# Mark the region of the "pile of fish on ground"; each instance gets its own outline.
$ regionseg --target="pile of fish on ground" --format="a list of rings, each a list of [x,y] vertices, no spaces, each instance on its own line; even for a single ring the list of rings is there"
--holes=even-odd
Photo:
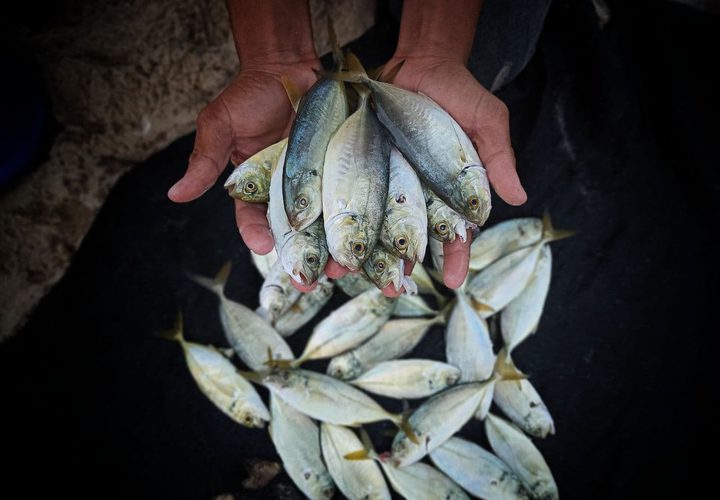
[[[443,108],[426,96],[370,78],[354,55],[335,52],[339,71],[319,79],[302,98],[292,83],[284,79],[286,90],[296,110],[296,116],[288,138],[266,148],[236,167],[225,183],[230,195],[245,202],[268,203],[268,219],[279,261],[278,279],[310,285],[320,277],[329,257],[354,272],[363,272],[379,289],[393,284],[396,290],[415,291],[414,281],[404,276],[405,262],[423,262],[429,237],[439,242],[451,242],[457,237],[466,240],[466,229],[484,225],[491,211],[491,197],[486,172],[471,141],[459,125]],[[359,98],[355,109],[351,114],[348,93]],[[401,64],[387,72],[386,79],[391,79],[400,68]],[[353,81],[351,92],[343,80]],[[271,321],[277,317],[270,310]]]
[[[392,498],[386,480],[397,493],[409,499],[483,498],[558,498],[558,491],[550,469],[528,435],[542,439],[555,431],[552,416],[532,384],[513,364],[510,354],[521,342],[536,331],[549,288],[552,263],[549,242],[571,234],[553,229],[547,216],[543,220],[532,218],[508,220],[484,231],[471,245],[470,276],[451,300],[437,291],[430,276],[442,269],[442,254],[429,272],[419,262],[412,273],[421,294],[388,299],[359,272],[334,281],[322,278],[316,290],[296,297],[280,309],[274,327],[251,309],[224,296],[229,264],[214,279],[192,276],[195,281],[218,295],[220,317],[227,340],[248,371],[240,371],[229,359],[233,354],[184,340],[181,320],[171,337],[181,343],[189,370],[202,391],[220,410],[245,427],[263,427],[268,421],[270,436],[290,478],[309,499],[329,499],[339,490],[349,499]],[[351,298],[320,321],[312,331],[302,353],[297,358],[285,340],[315,316],[333,295],[336,286]],[[434,325],[443,325],[446,362],[406,358]],[[399,427],[389,451],[377,454],[361,425],[386,420]],[[472,419],[482,419],[492,452],[456,435]],[[387,411],[368,394],[416,401],[415,409],[398,414]],[[253,256],[258,271],[270,281],[275,256]],[[325,374],[299,367],[308,360],[330,359]],[[499,312],[500,335],[491,335],[486,319]],[[269,389],[269,410],[250,382]],[[509,420],[489,412],[492,402]]]

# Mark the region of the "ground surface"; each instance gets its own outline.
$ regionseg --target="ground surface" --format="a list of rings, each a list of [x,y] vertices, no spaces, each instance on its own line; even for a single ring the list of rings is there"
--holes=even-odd
[[[517,350],[516,363],[528,373],[555,417],[557,434],[539,443],[565,498],[662,498],[678,492],[690,499],[709,478],[696,452],[715,450],[709,409],[719,401],[711,370],[716,343],[709,321],[717,283],[715,235],[717,228],[717,149],[710,149],[710,120],[718,102],[717,85],[706,73],[720,28],[719,21],[677,4],[646,10],[613,10],[611,21],[601,31],[592,10],[554,5],[537,54],[525,72],[500,94],[511,109],[513,142],[530,203],[517,209],[497,201],[489,224],[510,218],[538,214],[548,207],[558,227],[577,229],[577,237],[554,244],[554,276],[539,333]],[[185,311],[187,336],[195,341],[223,343],[215,298],[186,279],[185,271],[211,275],[228,259],[235,263],[226,294],[253,307],[261,281],[236,233],[231,203],[219,186],[191,205],[175,206],[165,198],[166,188],[183,172],[193,139],[188,135],[120,179],[62,281],[42,303],[21,334],[0,346],[0,390],[4,397],[0,441],[14,464],[4,471],[3,488],[18,485],[31,494],[67,492],[83,495],[205,499],[226,492],[242,498],[299,498],[283,473],[257,493],[242,489],[248,459],[278,460],[266,432],[241,428],[213,408],[196,389],[176,345],[158,339],[154,333],[170,327],[178,307]],[[443,342],[437,330],[415,351],[418,356],[437,358]],[[297,353],[310,329],[305,329],[290,342]],[[473,423],[463,433],[482,440],[481,426]],[[90,490],[90,479],[103,485],[103,491]],[[329,309],[345,299],[338,294]]]

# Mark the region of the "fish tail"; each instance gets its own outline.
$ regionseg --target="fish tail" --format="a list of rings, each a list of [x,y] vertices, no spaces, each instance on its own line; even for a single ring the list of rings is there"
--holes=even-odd
[[[409,421],[409,418],[413,411],[407,406],[407,402],[403,402],[406,407],[402,413],[397,415],[393,415],[393,421],[402,432],[409,438],[411,442],[415,444],[419,444],[419,440],[412,426]]]
[[[412,295],[416,295],[418,292],[418,287],[414,280],[409,276],[403,276],[401,286],[405,288],[407,294]]]
[[[541,241],[546,242],[556,241],[570,237],[576,234],[576,232],[571,230],[558,230],[553,227],[552,221],[548,210],[545,210],[542,221],[542,237]]]
[[[291,79],[286,75],[282,75],[281,80],[283,86],[287,96],[293,108],[297,112],[302,95],[301,91],[299,89]],[[274,167],[272,170],[274,171]]]
[[[184,333],[184,325],[182,313],[179,309],[176,318],[175,323],[172,330],[170,330],[158,333],[157,335],[161,338],[172,341],[176,341],[182,344],[185,342]]]
[[[328,35],[331,46],[334,61],[335,65],[338,70],[342,70],[345,66],[345,57],[339,44],[337,36],[331,16],[328,11],[327,16],[327,25]]]
[[[391,68],[386,72],[384,67],[378,77],[378,81],[381,81],[387,83],[392,83],[405,62],[405,60],[401,60],[401,61]]]
[[[528,376],[520,371],[514,364],[508,352],[503,348],[498,354],[495,362],[494,371],[495,376],[499,378],[499,380],[514,380],[518,381],[529,378]]]
[[[226,284],[231,270],[231,261],[227,261],[220,269],[214,278],[212,279],[202,276],[196,275],[191,273],[187,273],[190,278],[198,284],[219,295],[222,296]]]
[[[351,460],[355,461],[360,460],[364,460],[377,458],[377,454],[374,450],[374,448],[369,435],[365,429],[361,427],[360,430],[360,435],[361,441],[363,445],[363,449],[358,450],[348,453],[343,456],[346,460]]]
[[[491,315],[496,312],[494,308],[489,305],[477,300],[470,296],[470,301],[473,307],[478,313]]]
[[[274,370],[283,370],[296,367],[292,365],[296,362],[294,360],[280,359],[274,359],[271,348],[269,346],[267,349],[267,359],[264,364]]]
[[[345,63],[347,70],[331,72],[319,72],[319,75],[341,81],[353,83],[366,83],[371,80],[358,59],[353,53],[348,52],[345,57]]]
[[[258,384],[262,384],[262,376],[256,372],[243,370],[236,370],[236,373],[251,382]]]
[[[360,98],[360,100],[358,104],[358,108],[364,105],[369,100],[370,92],[368,88],[358,83],[351,83],[351,85],[358,94]]]
[[[452,312],[457,301],[457,298],[454,298],[448,302],[443,308],[440,312],[436,319],[439,318],[439,324],[446,324]]]

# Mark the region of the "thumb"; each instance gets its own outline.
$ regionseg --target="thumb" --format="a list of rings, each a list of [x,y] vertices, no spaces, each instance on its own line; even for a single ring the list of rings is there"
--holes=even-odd
[[[178,203],[191,201],[199,197],[213,185],[226,166],[230,155],[232,140],[232,134],[227,110],[220,100],[215,100],[206,106],[199,114],[196,122],[197,128],[194,149],[190,156],[187,170],[183,177],[170,188],[167,195],[171,200]]]

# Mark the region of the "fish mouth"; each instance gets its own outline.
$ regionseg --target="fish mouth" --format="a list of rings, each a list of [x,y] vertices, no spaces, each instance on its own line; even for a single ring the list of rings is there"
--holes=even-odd
[[[302,285],[309,286],[312,282],[309,275],[305,271],[302,267],[294,267],[291,274],[291,278],[298,283]]]

